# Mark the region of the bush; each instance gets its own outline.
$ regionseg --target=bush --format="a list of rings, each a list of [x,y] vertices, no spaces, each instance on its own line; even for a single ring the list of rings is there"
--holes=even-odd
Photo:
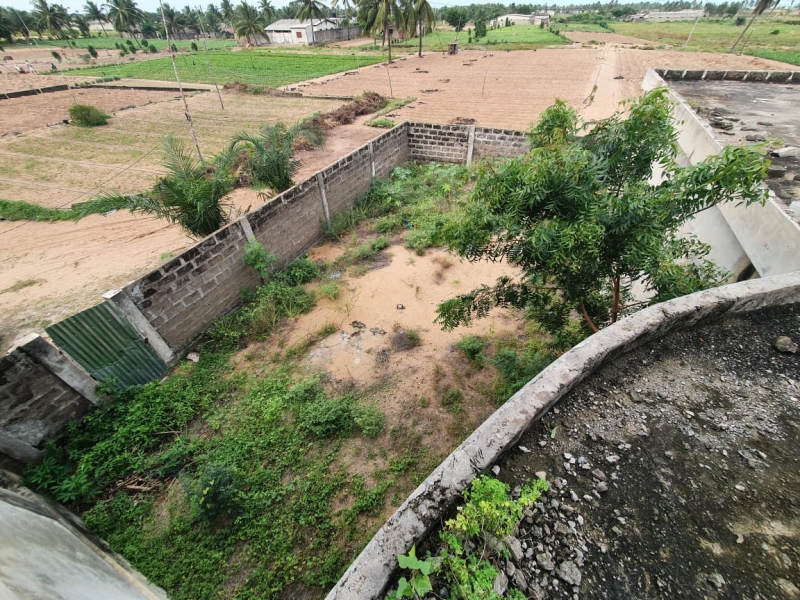
[[[87,47],[87,51],[92,58],[97,58],[98,54],[96,50],[92,45],[88,45]]]
[[[235,514],[237,510],[239,490],[241,486],[241,478],[235,467],[223,464],[212,464],[204,467],[197,475],[196,479],[185,484],[188,502],[195,509],[200,518],[209,522],[214,520],[222,514]]]
[[[56,59],[57,59],[60,64],[62,61],[62,56],[57,51],[53,50],[52,52],[51,50],[51,55]]]
[[[485,362],[485,358],[483,352],[487,345],[486,341],[476,335],[467,335],[454,345],[467,357],[467,359],[473,364],[482,368]]]
[[[379,118],[370,120],[366,124],[369,126],[379,128],[384,128],[389,129],[394,128],[395,124],[392,120],[385,118]]]
[[[277,280],[290,286],[298,286],[312,281],[319,273],[319,266],[305,256],[291,261],[283,271],[276,276]]]
[[[70,117],[78,126],[85,127],[92,127],[106,125],[110,116],[93,106],[77,104],[73,104],[69,110]]]
[[[307,404],[298,411],[298,425],[301,430],[319,437],[328,437],[349,435],[355,422],[353,412],[353,401],[348,397],[332,399],[322,399]]]
[[[361,430],[362,434],[366,437],[375,437],[383,431],[385,424],[385,413],[378,407],[373,405],[367,406],[355,405],[352,410],[354,422]]]
[[[150,44],[148,50],[150,53],[154,53],[153,54],[158,52],[157,48],[152,44]]]
[[[194,42],[192,42],[190,46],[191,46],[191,50],[194,52],[198,52],[198,47],[196,43]]]

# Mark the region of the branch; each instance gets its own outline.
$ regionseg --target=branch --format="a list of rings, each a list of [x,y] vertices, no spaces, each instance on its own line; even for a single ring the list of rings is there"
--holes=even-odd
[[[619,307],[620,293],[620,277],[612,277],[613,287],[613,300],[610,317],[611,317],[611,323],[615,323],[617,319]]]
[[[594,333],[598,332],[598,329],[588,314],[584,304],[581,300],[581,308],[583,316],[586,321],[593,332]]]

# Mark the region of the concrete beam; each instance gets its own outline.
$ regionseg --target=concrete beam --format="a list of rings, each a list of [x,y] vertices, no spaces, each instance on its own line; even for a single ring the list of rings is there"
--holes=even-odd
[[[174,351],[136,306],[128,294],[123,290],[112,290],[102,295],[104,299],[116,307],[154,350],[163,361],[168,364],[172,364],[176,358]]]
[[[87,373],[64,354],[42,337],[35,333],[24,337],[18,348],[24,353],[43,366],[64,383],[95,405],[102,400],[96,393],[97,382]]]

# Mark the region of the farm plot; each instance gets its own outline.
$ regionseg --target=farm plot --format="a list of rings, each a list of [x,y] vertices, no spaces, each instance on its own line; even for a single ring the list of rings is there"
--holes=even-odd
[[[257,85],[275,87],[357,68],[382,61],[382,56],[339,54],[329,54],[243,50],[236,52],[225,52],[209,53],[208,59],[219,84],[235,81]],[[174,80],[173,67],[169,57],[112,66],[105,65],[91,68],[71,70],[70,75],[101,77],[106,76],[116,76],[169,81]],[[205,56],[181,54],[177,58],[177,65],[182,82],[212,83]]]
[[[0,141],[0,198],[8,200],[23,200],[49,207],[67,206],[71,203],[86,200],[104,191],[113,189],[125,193],[146,189],[161,171],[159,150],[162,136],[172,136],[191,143],[182,103],[174,100],[174,93],[167,93],[168,100],[117,113],[108,126],[90,129],[67,126],[36,130],[20,136]],[[269,98],[229,94],[224,97],[225,111],[221,110],[216,94],[198,94],[189,99],[201,151],[209,155],[219,151],[234,134],[243,131],[254,132],[263,123],[283,120],[291,123],[318,111],[328,111],[340,105],[341,101],[291,98]],[[127,91],[118,91],[122,99],[133,98]],[[92,90],[88,90],[86,102],[92,103]],[[108,90],[97,90],[103,95]]]

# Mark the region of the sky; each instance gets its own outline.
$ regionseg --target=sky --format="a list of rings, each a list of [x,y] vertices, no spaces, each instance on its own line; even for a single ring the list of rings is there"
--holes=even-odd
[[[546,2],[551,5],[582,4],[580,3],[590,4],[594,0],[537,0],[517,0],[517,3],[523,3],[542,4]],[[464,6],[475,3],[480,4],[483,0],[430,0],[430,4],[437,8],[444,6]],[[220,0],[173,0],[169,2],[174,8],[181,8],[186,5],[205,7],[211,1],[218,5]],[[31,10],[31,0],[0,0],[0,5],[22,10]],[[82,12],[85,0],[61,0],[61,2],[69,12]],[[137,0],[138,7],[147,12],[156,12],[158,8],[158,0]],[[290,0],[273,0],[273,6],[280,7],[287,5]],[[509,5],[514,0],[486,0]],[[780,5],[788,7],[788,0],[783,0]],[[250,4],[257,5],[257,0],[248,0]],[[626,0],[621,0],[619,4],[627,4]],[[716,3],[722,2],[724,0],[710,0]],[[102,0],[97,0],[97,4],[102,4]],[[59,3],[59,0],[52,0],[52,2]],[[239,0],[234,0],[235,5]],[[329,4],[328,0],[324,3]]]

